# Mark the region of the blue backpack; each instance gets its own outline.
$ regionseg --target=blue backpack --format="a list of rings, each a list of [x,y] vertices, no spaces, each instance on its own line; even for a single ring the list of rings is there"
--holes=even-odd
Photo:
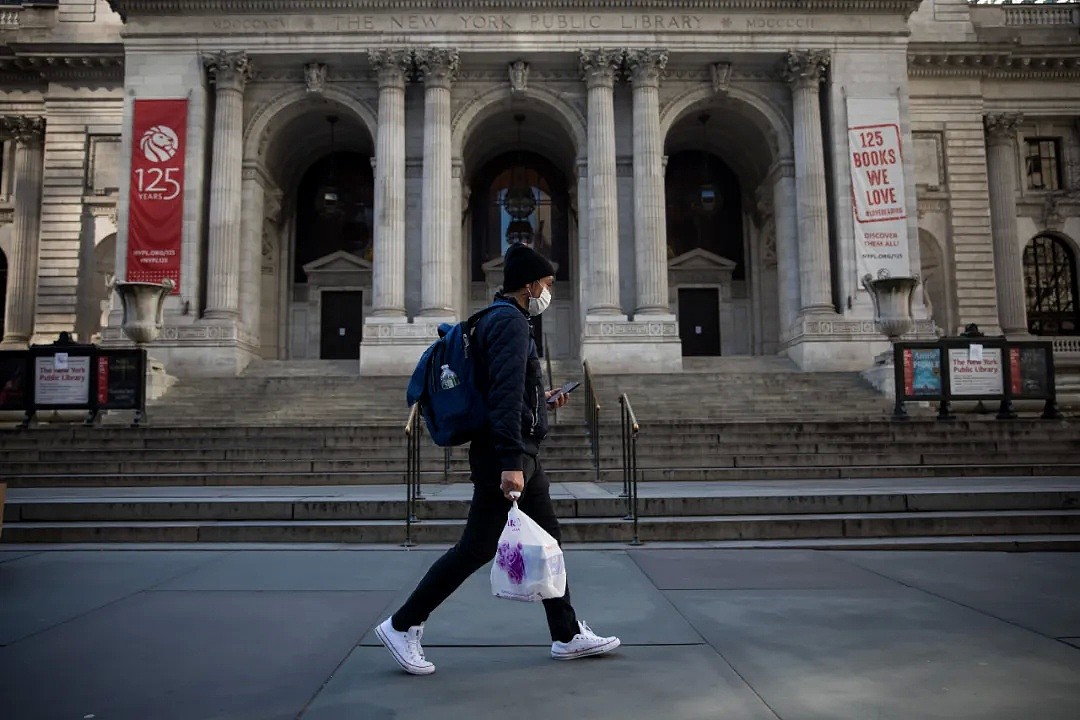
[[[430,435],[436,445],[444,447],[457,446],[471,441],[487,422],[487,410],[484,395],[476,383],[484,363],[477,360],[478,350],[473,341],[476,323],[486,314],[503,306],[511,308],[504,303],[495,303],[456,325],[445,323],[438,326],[439,338],[420,357],[407,388],[407,400],[409,407],[418,402]],[[442,368],[445,364],[457,377],[457,385],[443,390],[441,383]]]

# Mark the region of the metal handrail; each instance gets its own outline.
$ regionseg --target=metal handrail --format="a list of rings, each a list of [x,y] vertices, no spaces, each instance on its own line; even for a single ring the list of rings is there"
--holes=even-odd
[[[601,407],[596,396],[594,382],[589,365],[586,360],[583,364],[583,381],[585,392],[585,420],[589,435],[590,445],[593,457],[595,476],[596,483],[600,481],[600,465],[599,420]]]
[[[420,487],[420,442],[423,431],[423,425],[421,421],[421,403],[415,403],[412,407],[404,429],[406,437],[406,471],[405,475],[406,493],[405,528],[406,534],[405,541],[401,544],[407,548],[414,546],[411,529],[413,523],[418,522],[416,515],[416,501],[423,498]]]
[[[637,441],[640,427],[628,396],[624,393],[620,396],[623,464],[623,476],[624,486],[622,496],[627,497],[627,514],[625,519],[633,521],[633,537],[631,545],[641,545],[638,529],[638,488]]]

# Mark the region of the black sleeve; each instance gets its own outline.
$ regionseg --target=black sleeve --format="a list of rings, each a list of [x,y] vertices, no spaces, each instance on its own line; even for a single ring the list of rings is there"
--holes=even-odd
[[[493,311],[485,320],[483,329],[483,345],[487,366],[487,385],[486,402],[489,422],[497,456],[502,470],[521,470],[523,449],[521,437],[522,411],[528,350],[529,330],[528,321],[518,312]]]

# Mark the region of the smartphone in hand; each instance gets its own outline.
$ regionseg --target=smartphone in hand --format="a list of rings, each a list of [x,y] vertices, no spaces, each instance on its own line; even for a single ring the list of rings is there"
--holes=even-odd
[[[547,400],[548,405],[553,405],[563,394],[568,394],[580,386],[580,382],[572,381],[567,383],[554,392],[552,394]]]

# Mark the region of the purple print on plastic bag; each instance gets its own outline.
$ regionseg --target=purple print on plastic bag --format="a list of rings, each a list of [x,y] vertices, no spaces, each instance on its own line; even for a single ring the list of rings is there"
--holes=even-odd
[[[525,573],[525,566],[521,543],[517,543],[516,546],[509,543],[501,543],[498,549],[497,558],[497,566],[506,572],[511,583],[519,585],[523,582]]]

